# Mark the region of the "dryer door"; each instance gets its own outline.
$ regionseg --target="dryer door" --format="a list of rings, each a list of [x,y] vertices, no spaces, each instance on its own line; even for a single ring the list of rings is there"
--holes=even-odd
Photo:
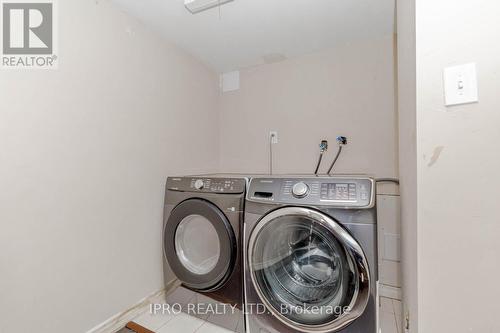
[[[228,220],[221,210],[211,203],[200,199],[189,199],[176,206],[172,211],[165,224],[163,237],[164,249],[164,255],[176,277],[186,286],[201,291],[212,291],[221,287],[230,275],[235,263],[237,247],[235,235]]]
[[[247,259],[253,284],[261,300],[271,313],[289,327],[305,332],[335,332],[346,327],[363,313],[369,300],[370,290],[370,280],[368,264],[360,245],[338,222],[326,215],[313,209],[298,207],[288,207],[275,210],[262,218],[250,235]]]

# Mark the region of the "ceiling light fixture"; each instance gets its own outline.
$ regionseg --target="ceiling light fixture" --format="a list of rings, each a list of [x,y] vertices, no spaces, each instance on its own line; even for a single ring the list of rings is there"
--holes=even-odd
[[[234,0],[185,0],[185,7],[193,14],[195,14],[205,10],[219,6],[232,1]]]

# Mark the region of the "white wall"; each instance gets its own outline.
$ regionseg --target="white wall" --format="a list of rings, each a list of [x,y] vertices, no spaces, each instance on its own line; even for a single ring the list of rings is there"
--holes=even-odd
[[[202,65],[144,28],[134,20],[110,6],[107,2],[90,0],[68,1],[59,1],[60,29],[60,68],[56,71],[4,71],[0,73],[0,306],[0,332],[83,332],[130,306],[145,296],[163,287],[161,264],[161,232],[164,183],[167,175],[216,171],[218,163],[217,98],[218,77]]]
[[[401,248],[402,276],[404,316],[409,320],[408,331],[414,333],[418,332],[418,285],[417,278],[418,270],[417,243],[418,235],[417,212],[417,153],[416,120],[416,66],[415,31],[415,0],[397,0],[397,13],[398,93],[399,135],[399,162],[401,205]]]
[[[221,170],[233,172],[268,172],[268,136],[270,130],[278,130],[280,143],[274,146],[275,159],[274,164],[274,173],[313,173],[318,156],[319,142],[324,138],[329,140],[330,150],[323,163],[323,173],[332,160],[337,148],[335,141],[337,135],[346,135],[350,142],[337,164],[336,171],[346,173],[367,173],[387,177],[394,177],[398,175],[397,138],[397,121],[394,94],[394,69],[393,36],[384,39],[353,43],[329,51],[287,60],[282,62],[241,70],[241,87],[239,91],[225,93],[221,99],[221,130],[220,134]]]
[[[491,0],[465,1],[444,0],[440,1],[423,0],[416,2],[417,88],[418,226],[418,260],[419,332],[500,332],[500,324],[498,320],[500,287],[498,280],[500,273],[500,214],[498,208],[500,181],[498,174],[500,167],[500,110],[499,106],[500,68],[500,46],[498,42],[500,29],[500,2]],[[442,73],[444,67],[470,62],[477,62],[480,103],[446,108],[444,107]]]

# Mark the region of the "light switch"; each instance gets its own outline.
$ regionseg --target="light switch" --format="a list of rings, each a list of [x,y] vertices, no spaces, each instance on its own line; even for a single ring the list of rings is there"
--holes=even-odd
[[[470,63],[463,65],[445,68],[444,71],[444,80],[445,100],[446,106],[450,106],[478,102],[478,93],[477,80],[476,63]]]

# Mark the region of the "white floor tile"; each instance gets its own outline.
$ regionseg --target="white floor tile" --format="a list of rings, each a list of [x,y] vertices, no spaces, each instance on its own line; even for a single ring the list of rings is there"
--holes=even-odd
[[[149,308],[146,312],[134,319],[132,320],[136,323],[140,325],[153,331],[154,331],[166,324],[166,323],[172,319],[173,319],[174,315],[168,314],[151,314],[149,310]]]
[[[203,325],[196,330],[196,333],[232,333],[232,331],[230,331],[221,327],[215,325],[208,322],[205,322]]]
[[[179,314],[174,316],[174,318],[166,323],[165,325],[159,328],[156,332],[159,333],[193,333],[199,328],[203,325],[204,321],[194,317],[188,315],[184,313]]]

